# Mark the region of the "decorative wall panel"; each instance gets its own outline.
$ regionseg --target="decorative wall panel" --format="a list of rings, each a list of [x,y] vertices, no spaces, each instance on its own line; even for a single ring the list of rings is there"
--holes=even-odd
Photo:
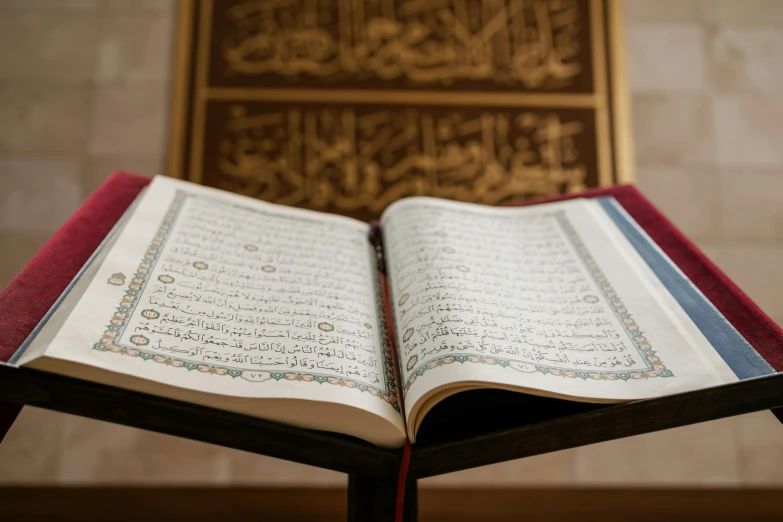
[[[617,2],[607,0],[182,0],[179,17],[179,44],[171,126],[170,175],[270,201],[373,219],[391,202],[404,196],[427,195],[491,204],[548,196],[633,180],[629,120],[624,82]]]

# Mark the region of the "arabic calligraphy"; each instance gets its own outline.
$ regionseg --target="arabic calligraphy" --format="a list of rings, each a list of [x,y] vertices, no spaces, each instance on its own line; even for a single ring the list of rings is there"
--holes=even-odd
[[[587,74],[584,52],[586,16],[578,0],[334,0],[268,2],[247,0],[227,7],[217,15],[229,24],[219,46],[224,78],[240,77],[263,78],[265,85],[291,83],[302,79],[322,85],[343,85],[349,82],[369,87],[401,85],[409,88],[439,86],[458,88],[492,87],[549,91],[571,86],[579,76]]]
[[[372,108],[281,104],[251,111],[246,103],[227,106],[229,113],[217,160],[217,169],[229,182],[230,188],[244,194],[283,204],[348,213],[377,215],[390,203],[405,196],[424,195],[490,204],[531,196],[584,190],[588,186],[587,173],[595,170],[578,151],[587,148],[585,130],[591,117],[589,111],[574,110],[575,117],[567,120],[555,112],[518,109],[501,110],[376,107]]]
[[[217,199],[178,196],[176,212],[170,211],[123,300],[128,305],[121,307],[102,343],[122,347],[127,341],[155,357],[177,357],[178,365],[196,369],[219,368],[223,373],[253,381],[271,380],[293,375],[346,381],[387,391],[389,373],[384,361],[384,331],[378,313],[372,252],[367,240],[367,227],[359,223],[337,221],[244,207]],[[142,287],[141,275],[148,282]]]
[[[384,219],[384,237],[386,241],[398,329],[402,333],[401,356],[405,383],[409,385],[410,379],[436,359],[447,357],[460,362],[474,358],[476,362],[488,362],[528,373],[539,372],[585,378],[622,379],[672,375],[654,354],[633,320],[614,294],[612,303],[606,298],[613,293],[601,272],[591,273],[593,261],[585,262],[583,247],[570,238],[575,233],[563,211],[528,215],[501,216],[416,202]]]

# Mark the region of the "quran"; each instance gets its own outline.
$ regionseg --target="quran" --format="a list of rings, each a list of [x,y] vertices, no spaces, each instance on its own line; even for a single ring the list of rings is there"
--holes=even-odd
[[[387,207],[376,226],[350,218],[277,205],[159,176],[140,195],[11,360],[17,365],[307,428],[351,435],[383,447],[398,447],[427,430],[449,427],[442,413],[446,407],[463,423],[477,422],[477,408],[503,415],[480,398],[529,397],[538,408],[561,403],[617,403],[684,392],[773,373],[772,369],[611,197],[501,208],[422,197],[405,198]]]

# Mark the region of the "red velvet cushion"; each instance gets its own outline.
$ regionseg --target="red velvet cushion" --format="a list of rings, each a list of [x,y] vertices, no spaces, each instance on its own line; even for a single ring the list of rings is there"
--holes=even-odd
[[[114,173],[99,188],[44,246],[29,263],[0,294],[0,361],[7,362],[61,294],[139,193],[151,180],[145,177],[123,173]],[[0,404],[0,441],[4,437],[22,407],[11,404]]]
[[[114,173],[101,186],[48,242],[32,260],[0,294],[0,360],[6,363],[46,313],[142,189],[150,182],[149,178],[123,173]],[[550,201],[582,197],[613,196],[721,312],[776,371],[783,370],[783,331],[661,214],[632,186],[620,186],[554,198]],[[11,405],[3,405],[0,409],[0,438],[10,426],[19,410]]]

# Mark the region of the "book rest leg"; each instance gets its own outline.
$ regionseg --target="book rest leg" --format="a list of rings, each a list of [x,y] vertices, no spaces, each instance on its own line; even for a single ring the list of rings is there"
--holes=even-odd
[[[397,480],[386,480],[358,475],[350,474],[348,486],[348,522],[394,522],[397,493]],[[403,522],[416,522],[418,513],[417,480],[409,480],[406,485]]]
[[[3,401],[0,401],[0,443],[2,441],[16,419],[22,408],[20,405]]]

